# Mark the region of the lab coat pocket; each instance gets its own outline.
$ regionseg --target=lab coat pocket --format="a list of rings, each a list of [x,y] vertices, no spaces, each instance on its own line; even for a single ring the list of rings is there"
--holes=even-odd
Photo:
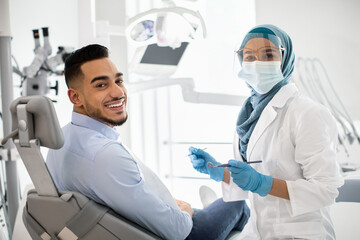
[[[279,238],[289,238],[294,239],[292,238],[307,239],[324,239],[325,235],[325,230],[323,226],[320,222],[296,222],[294,223],[282,223],[274,224],[273,226],[275,235]]]

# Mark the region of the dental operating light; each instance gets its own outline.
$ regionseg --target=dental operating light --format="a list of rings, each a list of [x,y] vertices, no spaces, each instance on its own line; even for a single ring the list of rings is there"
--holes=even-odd
[[[174,49],[181,47],[181,42],[189,42],[194,40],[197,29],[201,26],[203,37],[206,37],[206,28],[204,20],[198,11],[194,11],[183,7],[170,7],[168,8],[162,8],[152,9],[137,15],[129,19],[126,31],[126,35],[129,41],[137,45],[147,45],[155,43],[161,47],[170,47]]]

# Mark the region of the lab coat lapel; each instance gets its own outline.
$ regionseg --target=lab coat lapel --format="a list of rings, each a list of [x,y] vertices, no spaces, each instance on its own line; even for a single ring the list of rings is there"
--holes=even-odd
[[[272,105],[269,103],[264,109],[255,127],[249,140],[249,142],[247,150],[247,160],[250,161],[252,152],[257,142],[264,132],[269,125],[273,122],[277,115],[277,113],[274,109]]]
[[[237,133],[237,131],[235,131],[233,142],[233,148],[234,156],[236,160],[242,160],[242,159],[239,149],[239,137]]]
[[[277,94],[273,98],[264,109],[260,116],[258,121],[250,138],[247,150],[247,158],[250,162],[252,152],[257,142],[262,135],[269,126],[275,119],[277,115],[277,111],[274,109],[284,107],[286,102],[296,93],[298,93],[297,89],[295,84],[288,84],[281,88]]]

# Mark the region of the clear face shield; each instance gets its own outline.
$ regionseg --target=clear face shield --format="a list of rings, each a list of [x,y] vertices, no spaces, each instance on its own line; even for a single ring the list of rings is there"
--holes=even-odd
[[[246,44],[235,52],[241,65],[241,70],[238,74],[238,77],[246,82],[255,91],[260,94],[264,94],[268,92],[279,82],[284,79],[281,68],[283,52],[286,49],[282,48],[281,39],[274,35],[258,33],[247,34],[245,39]],[[246,38],[250,39],[246,41]]]
[[[246,36],[250,38],[247,42],[244,47],[236,51],[237,56],[241,64],[244,62],[263,61],[263,62],[272,61],[282,61],[282,54],[285,49],[281,47],[281,39],[274,35],[266,34],[257,33],[253,33]]]

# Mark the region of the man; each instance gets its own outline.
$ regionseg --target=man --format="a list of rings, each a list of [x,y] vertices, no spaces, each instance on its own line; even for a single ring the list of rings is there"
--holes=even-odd
[[[109,58],[107,48],[99,45],[89,45],[72,53],[67,59],[65,65],[65,77],[68,88],[68,96],[73,105],[72,121],[63,128],[65,143],[61,149],[48,151],[47,165],[57,187],[61,190],[74,191],[79,192],[95,201],[108,206],[123,216],[148,229],[164,239],[224,239],[232,229],[242,230],[249,216],[249,210],[244,201],[226,203],[219,199],[203,210],[194,211],[188,203],[177,200],[176,204],[165,200],[158,193],[156,188],[147,180],[140,162],[138,162],[118,139],[119,135],[114,128],[123,124],[127,119],[127,93],[123,81],[123,76]]]

